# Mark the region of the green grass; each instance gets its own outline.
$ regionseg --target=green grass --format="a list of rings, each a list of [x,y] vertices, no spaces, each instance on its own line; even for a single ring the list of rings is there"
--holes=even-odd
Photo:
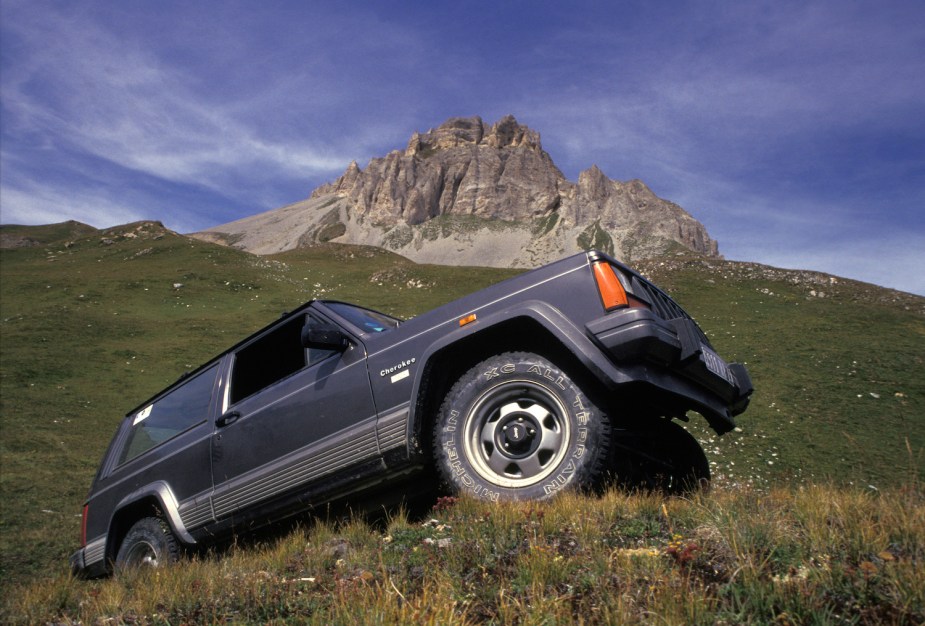
[[[0,614],[6,623],[309,623],[313,624],[506,623],[543,624],[596,623],[659,624],[913,624],[925,620],[925,586],[921,585],[925,543],[925,493],[912,487],[873,495],[860,490],[818,486],[801,489],[722,489],[685,500],[612,491],[596,497],[566,494],[550,502],[492,504],[466,499],[442,499],[425,520],[414,520],[399,511],[374,524],[359,518],[314,522],[275,540],[213,556],[195,557],[165,569],[86,583],[60,573],[14,589]]]
[[[551,212],[545,217],[534,220],[533,225],[533,231],[534,235],[542,236],[547,234],[553,230],[558,223],[559,215],[557,212]]]
[[[867,512],[851,538],[825,537],[825,528],[814,525],[813,541],[853,541],[854,574],[818,560],[833,547],[817,547],[798,534],[790,539],[769,522],[733,539],[766,547],[740,555],[760,571],[754,581],[740,574],[714,587],[708,578],[685,579],[670,550],[682,557],[686,544],[672,548],[658,498],[627,499],[634,512],[581,526],[582,532],[612,542],[611,549],[656,549],[655,561],[629,553],[633,571],[616,580],[605,576],[600,599],[583,603],[591,591],[563,578],[591,575],[580,568],[585,552],[523,552],[519,523],[499,527],[470,553],[414,548],[424,530],[409,521],[391,537],[407,550],[392,556],[372,529],[357,526],[357,536],[399,564],[362,563],[373,579],[351,569],[339,577],[330,563],[305,568],[327,581],[320,587],[281,581],[287,571],[257,564],[268,553],[296,560],[298,535],[257,551],[238,550],[228,559],[190,563],[146,592],[139,580],[81,584],[65,577],[67,556],[76,548],[80,506],[103,451],[122,415],[176,378],[303,301],[316,297],[355,301],[406,318],[517,273],[513,270],[418,265],[382,250],[330,245],[264,257],[177,236],[152,226],[132,225],[104,233],[53,227],[15,231],[44,245],[0,251],[0,575],[7,618],[22,621],[62,619],[90,623],[98,616],[147,615],[147,622],[217,621],[239,610],[239,621],[311,615],[331,621],[349,621],[352,609],[380,611],[386,624],[416,615],[422,621],[464,620],[538,621],[543,609],[564,620],[576,610],[596,621],[627,614],[642,622],[639,606],[661,607],[673,591],[690,600],[694,621],[735,623],[736,603],[766,602],[766,616],[775,607],[816,606],[822,597],[855,598],[860,564],[871,562],[879,572],[921,568],[921,536]],[[739,418],[740,430],[718,439],[696,418],[688,426],[705,446],[719,489],[684,515],[716,508],[746,517],[772,494],[790,508],[824,483],[833,519],[848,502],[896,503],[910,491],[920,495],[925,444],[925,300],[859,283],[738,263],[674,258],[639,265],[698,319],[723,357],[747,362],[757,389],[750,409]],[[865,533],[890,532],[913,546],[893,561],[876,561],[879,545],[861,554]],[[797,590],[768,583],[768,576],[802,576],[806,567],[812,573]],[[896,595],[911,594],[921,614],[921,588],[890,578]],[[490,578],[466,581],[462,564],[444,560],[451,554]],[[622,496],[582,500],[576,508],[588,511]],[[921,516],[921,500],[906,501],[908,516]],[[196,571],[211,592],[192,594]],[[645,578],[662,577],[668,586],[649,591]],[[342,529],[323,524],[306,532],[343,533]],[[664,609],[669,624],[683,621],[674,607]],[[680,528],[688,540],[705,519]],[[477,504],[464,504],[464,511],[490,512]],[[455,547],[458,543],[460,522],[451,522]],[[904,614],[892,599],[889,616]],[[170,584],[179,590],[176,603],[170,599]],[[795,516],[784,527],[800,529]],[[245,586],[236,596],[231,582]]]
[[[787,480],[801,483],[823,481],[879,488],[907,481],[914,465],[921,469],[925,440],[925,333],[925,299],[860,283],[811,273],[789,272],[757,265],[699,260],[642,263],[642,268],[689,310],[702,326],[722,356],[747,363],[757,389],[747,412],[738,419],[742,431],[715,441],[693,421],[708,454],[717,449],[715,471],[738,482],[765,485]],[[914,453],[907,453],[907,441]]]
[[[16,247],[21,244],[32,245],[52,243],[65,243],[77,239],[95,235],[99,232],[92,227],[75,221],[69,221],[60,223],[41,226],[9,225],[3,225],[0,233],[4,240],[4,247]]]
[[[612,255],[614,254],[614,246],[612,238],[600,225],[599,221],[595,221],[579,234],[577,241],[578,247],[585,250],[598,249]]]

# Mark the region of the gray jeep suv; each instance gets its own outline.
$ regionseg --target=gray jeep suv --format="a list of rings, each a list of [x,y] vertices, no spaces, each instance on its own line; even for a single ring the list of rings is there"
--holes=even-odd
[[[745,410],[752,388],[745,366],[725,363],[690,316],[666,294],[632,270],[600,252],[588,252],[533,270],[404,322],[375,311],[342,302],[313,300],[225,351],[131,411],[121,423],[103,459],[83,509],[82,546],[70,559],[75,572],[96,576],[120,568],[175,559],[181,548],[207,544],[340,498],[385,494],[400,501],[399,480],[436,475],[446,490],[486,499],[543,499],[565,489],[595,487],[607,476],[620,481],[671,489],[707,482],[710,471],[700,446],[673,418],[686,420],[688,411],[698,412],[719,435],[734,428],[733,416]]]

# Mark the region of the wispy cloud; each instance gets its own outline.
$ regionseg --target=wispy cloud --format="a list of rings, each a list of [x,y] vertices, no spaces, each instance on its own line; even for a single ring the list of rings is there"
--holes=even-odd
[[[66,191],[45,187],[4,187],[2,194],[2,204],[3,222],[10,224],[34,224],[57,223],[69,220],[74,220],[102,228],[137,221],[151,217],[122,204],[119,200],[107,194],[87,192],[76,197]]]
[[[413,70],[423,57],[409,34],[361,10],[348,14],[312,10],[311,31],[300,32],[297,23],[307,16],[301,3],[269,12],[248,3],[232,4],[218,13],[182,3],[165,5],[146,15],[144,7],[76,5],[7,1],[4,5],[2,95],[5,158],[27,156],[45,163],[44,185],[80,193],[78,176],[99,176],[85,171],[87,160],[112,164],[110,168],[134,171],[153,190],[154,182],[213,192],[213,201],[186,210],[202,214],[192,221],[197,229],[306,197],[314,186],[337,177],[351,160],[376,156],[387,141],[406,135],[416,116],[414,89],[393,80],[391,73]],[[22,195],[12,191],[29,183],[16,177],[23,171],[6,168],[2,175],[4,215],[26,214]],[[178,189],[164,186],[160,207],[175,206],[166,196]],[[341,63],[356,62],[352,75],[344,75]],[[156,210],[159,202],[153,195],[144,204]],[[91,196],[73,199],[75,204],[89,205]],[[286,19],[291,10],[299,11],[296,23]],[[215,212],[225,197],[226,215]],[[404,90],[409,101],[399,100]]]
[[[332,155],[324,148],[313,148],[302,141],[266,141],[247,123],[190,89],[197,81],[177,67],[165,67],[158,58],[80,16],[59,16],[53,13],[42,13],[41,18],[16,21],[14,32],[32,51],[25,64],[9,66],[4,92],[4,105],[26,132],[166,180],[201,185],[227,193],[229,179],[251,169],[271,167],[282,175],[304,176],[319,172],[330,173],[343,166],[344,158]]]

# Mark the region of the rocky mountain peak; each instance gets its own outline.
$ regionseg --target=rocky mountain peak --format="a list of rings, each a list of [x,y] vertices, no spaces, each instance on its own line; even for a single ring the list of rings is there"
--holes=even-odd
[[[586,198],[595,198],[603,196],[607,194],[612,186],[613,182],[595,164],[588,169],[580,172],[578,183],[579,192]]]
[[[430,156],[436,151],[465,147],[486,146],[496,148],[510,148],[525,147],[538,151],[542,151],[539,134],[526,126],[519,124],[513,115],[507,115],[493,125],[487,125],[480,116],[451,118],[439,126],[424,133],[414,132],[405,151],[405,156]]]
[[[512,147],[513,148],[522,147],[541,152],[542,148],[539,133],[526,126],[519,124],[513,115],[507,115],[492,126],[491,130],[485,142],[489,145],[498,148]]]
[[[717,246],[700,223],[677,205],[657,197],[641,180],[622,182],[610,179],[596,164],[581,173],[576,184],[566,179],[543,149],[540,134],[509,115],[490,125],[480,117],[455,117],[428,131],[413,133],[404,151],[394,150],[383,157],[373,158],[363,170],[354,160],[337,180],[315,189],[307,201],[208,230],[203,236],[264,254],[325,241],[382,246],[421,262],[530,267],[594,246],[628,261],[680,250],[718,257]]]

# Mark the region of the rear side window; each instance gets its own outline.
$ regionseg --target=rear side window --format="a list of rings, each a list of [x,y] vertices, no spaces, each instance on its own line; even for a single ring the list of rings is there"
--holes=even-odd
[[[132,419],[132,427],[119,458],[120,464],[132,459],[207,419],[217,370],[217,364],[190,378],[134,415]]]

